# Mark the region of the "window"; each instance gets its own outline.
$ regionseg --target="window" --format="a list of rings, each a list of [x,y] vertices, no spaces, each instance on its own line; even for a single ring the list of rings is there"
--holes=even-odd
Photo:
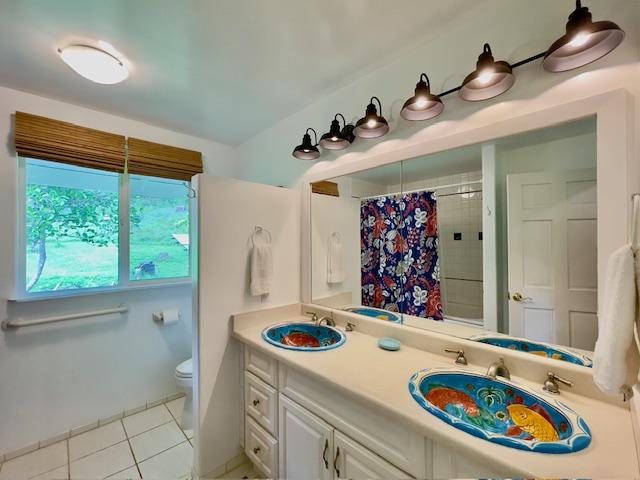
[[[130,203],[129,207],[130,227],[130,280],[134,281],[158,278],[173,278],[189,276],[189,203],[183,182],[144,176],[132,175],[128,178],[130,182]]]
[[[58,292],[88,289],[113,289],[149,283],[158,283],[172,279],[184,279],[190,276],[189,243],[189,201],[184,182],[137,175],[125,175],[66,164],[26,158],[22,160],[24,167],[24,209],[21,244],[24,248],[22,257],[20,287],[24,296],[48,296]]]

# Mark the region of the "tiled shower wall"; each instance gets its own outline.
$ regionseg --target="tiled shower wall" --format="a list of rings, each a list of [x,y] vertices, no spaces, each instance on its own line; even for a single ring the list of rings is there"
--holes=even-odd
[[[439,235],[439,253],[443,310],[446,317],[457,317],[467,320],[481,320],[483,315],[483,264],[482,241],[482,198],[482,183],[471,183],[461,186],[437,190],[437,200]],[[481,170],[467,173],[441,177],[415,182],[405,183],[403,190],[409,191],[418,189],[471,182],[481,180],[482,176]]]

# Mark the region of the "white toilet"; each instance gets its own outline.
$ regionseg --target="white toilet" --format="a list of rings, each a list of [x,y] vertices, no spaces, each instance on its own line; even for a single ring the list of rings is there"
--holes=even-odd
[[[184,402],[184,406],[181,418],[181,426],[183,430],[188,430],[193,428],[193,382],[192,378],[193,372],[193,365],[192,358],[189,359],[181,363],[176,367],[174,376],[177,387],[186,393],[186,397]]]

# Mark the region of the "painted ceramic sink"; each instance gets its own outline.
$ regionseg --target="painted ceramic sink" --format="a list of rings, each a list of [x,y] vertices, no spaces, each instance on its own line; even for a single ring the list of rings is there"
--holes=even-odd
[[[339,347],[346,342],[346,338],[344,333],[333,327],[311,323],[285,323],[266,328],[262,333],[263,339],[269,343],[278,347],[291,350],[306,351],[323,351]]]
[[[465,432],[488,441],[516,449],[551,454],[563,454],[577,452],[587,447],[591,441],[591,434],[586,422],[567,406],[555,399],[547,400],[530,390],[499,378],[495,380],[485,375],[446,369],[427,369],[413,375],[409,383],[409,390],[413,398],[422,408],[448,424]]]
[[[484,334],[471,337],[470,339],[479,342],[523,352],[533,354],[544,357],[564,361],[583,366],[592,367],[593,363],[589,357],[580,354],[567,349],[546,343],[531,341],[527,339],[504,336],[488,335]]]
[[[390,312],[385,310],[372,307],[356,306],[354,307],[346,307],[342,309],[345,311],[355,313],[382,320],[387,321],[394,323],[402,323],[402,319],[400,315],[396,313]]]

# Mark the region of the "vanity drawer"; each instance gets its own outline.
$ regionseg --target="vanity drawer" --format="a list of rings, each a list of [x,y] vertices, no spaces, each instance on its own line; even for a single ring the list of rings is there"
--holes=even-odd
[[[246,346],[245,351],[245,369],[258,377],[265,382],[273,387],[277,387],[278,375],[278,366],[277,361],[262,353]]]
[[[277,427],[278,423],[277,418],[277,404],[278,398],[277,391],[254,375],[249,372],[245,372],[244,389],[244,393],[245,411],[258,423],[273,435],[277,435]]]
[[[245,453],[254,466],[264,475],[264,478],[278,478],[278,442],[266,431],[255,422],[248,414],[245,418]]]

